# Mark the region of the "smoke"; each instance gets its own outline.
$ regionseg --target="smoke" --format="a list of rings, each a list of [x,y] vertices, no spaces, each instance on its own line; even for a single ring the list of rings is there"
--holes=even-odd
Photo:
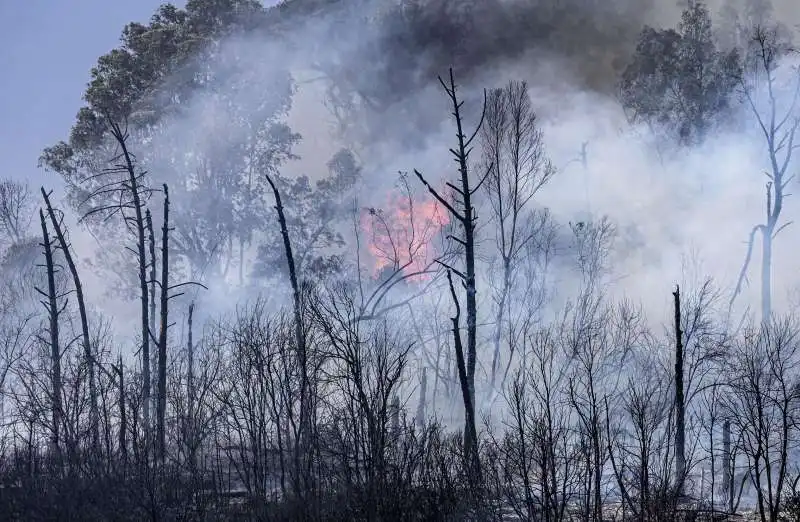
[[[384,194],[395,172],[417,168],[436,181],[456,173],[446,150],[454,145],[454,131],[448,117],[449,107],[435,77],[453,65],[465,98],[465,108],[473,123],[477,120],[481,89],[501,86],[509,80],[527,80],[545,135],[547,152],[560,172],[538,197],[538,203],[549,208],[562,225],[590,214],[609,216],[620,232],[614,265],[616,294],[651,301],[655,317],[664,317],[672,283],[682,281],[687,265],[701,264],[699,271],[714,277],[725,290],[733,286],[744,258],[749,230],[763,219],[765,158],[763,140],[751,123],[745,132],[724,132],[713,137],[701,147],[659,158],[647,128],[630,127],[615,98],[617,79],[643,25],[670,26],[679,17],[680,7],[664,8],[663,4],[620,1],[612,2],[495,2],[479,3],[425,2],[425,15],[417,14],[421,2],[405,8],[407,14],[389,26],[348,27],[346,9],[339,3],[332,22],[324,17],[307,23],[292,41],[325,41],[328,55],[337,54],[332,83],[353,79],[349,86],[365,95],[350,114],[352,127],[339,135],[355,144],[364,162],[370,194]],[[318,121],[326,112],[320,98],[324,89],[299,87],[290,121],[307,140],[298,149],[301,158],[325,157],[317,151],[333,150],[333,140],[320,136]],[[787,291],[796,283],[777,255],[775,271],[776,303],[788,304]],[[298,70],[320,61],[300,45],[294,51]],[[576,160],[583,142],[589,143],[586,170]],[[369,19],[370,3],[358,3],[358,12]],[[310,160],[300,161],[292,167],[313,172]],[[343,42],[343,54],[331,42]],[[743,106],[741,118],[751,118]],[[321,37],[339,34],[339,40]],[[789,207],[785,220],[793,219]]]
[[[238,35],[221,43],[214,61],[204,64],[217,77],[226,97],[212,91],[194,93],[179,112],[161,121],[159,134],[166,141],[153,143],[145,164],[157,184],[185,174],[188,158],[213,158],[221,165],[249,139],[241,116],[264,110],[275,111],[302,138],[292,150],[300,159],[283,161],[280,172],[293,178],[306,174],[313,181],[327,175],[327,162],[342,147],[352,148],[360,161],[363,179],[355,196],[360,207],[383,207],[401,172],[420,170],[435,185],[454,178],[457,170],[448,151],[456,143],[448,102],[436,79],[452,66],[464,99],[467,124],[477,124],[484,88],[500,87],[510,80],[526,80],[544,135],[546,152],[559,171],[534,200],[538,207],[548,209],[559,226],[556,257],[546,280],[558,292],[542,315],[554,318],[579,287],[569,224],[606,215],[618,231],[605,288],[610,298],[641,302],[652,323],[668,322],[673,284],[697,285],[704,276],[712,276],[729,296],[743,262],[750,230],[764,219],[766,157],[763,139],[751,121],[743,130],[720,132],[700,147],[659,155],[649,129],[629,125],[616,99],[616,82],[644,25],[673,26],[681,9],[655,1],[513,0],[473,1],[437,0],[390,3],[366,0],[332,2],[295,0],[284,2],[270,12],[271,23],[257,34]],[[207,273],[189,274],[209,285],[209,291],[193,289],[185,297],[202,300],[197,314],[212,317],[257,294],[267,292],[276,308],[289,302],[284,293],[251,278],[242,286],[210,269]],[[795,229],[790,226],[775,243],[774,309],[786,310],[798,281],[792,265]],[[252,266],[256,245],[276,226],[275,215],[268,214],[244,258]],[[735,312],[742,313],[757,302],[758,283],[745,288]],[[181,201],[176,193],[173,202],[212,216],[209,200]],[[288,71],[294,79],[291,109],[278,110],[288,94],[284,80]],[[784,223],[798,217],[791,197],[784,211]],[[411,175],[415,197],[429,198]],[[127,305],[115,304],[115,316],[124,317]],[[487,292],[488,275],[482,274],[480,292]],[[577,159],[585,142],[586,167]],[[759,266],[757,254],[748,273],[756,274]],[[214,209],[223,219],[231,209]],[[75,246],[96,248],[90,240]],[[740,117],[745,121],[750,116],[744,106]],[[342,230],[349,242],[353,230]],[[479,221],[489,214],[479,208]],[[154,203],[156,224],[161,217]]]

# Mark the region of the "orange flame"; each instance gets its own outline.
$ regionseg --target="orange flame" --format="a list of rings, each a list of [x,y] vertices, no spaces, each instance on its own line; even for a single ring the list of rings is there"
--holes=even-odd
[[[367,249],[372,259],[372,277],[377,278],[386,271],[401,272],[408,280],[417,282],[428,280],[432,274],[424,272],[431,269],[437,254],[433,241],[436,235],[449,221],[449,216],[437,201],[430,199],[415,202],[414,197],[396,190],[389,194],[386,210],[377,208],[364,209],[361,216],[361,228],[366,233]]]

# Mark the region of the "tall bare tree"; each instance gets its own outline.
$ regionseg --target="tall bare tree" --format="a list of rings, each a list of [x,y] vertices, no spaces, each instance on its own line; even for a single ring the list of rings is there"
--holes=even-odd
[[[457,358],[463,359],[463,372],[459,361],[459,374],[463,390],[465,410],[464,448],[473,487],[481,483],[480,463],[478,454],[475,412],[475,372],[477,361],[477,298],[476,275],[476,218],[472,198],[489,175],[490,169],[476,182],[470,178],[469,157],[473,143],[483,123],[486,110],[486,95],[484,91],[484,105],[480,120],[473,133],[469,136],[465,134],[463,116],[461,111],[463,104],[458,95],[452,67],[447,81],[439,77],[440,82],[451,103],[456,130],[457,146],[450,150],[458,165],[459,179],[456,184],[446,183],[454,197],[448,198],[439,193],[419,171],[415,169],[415,174],[439,203],[447,209],[453,220],[460,224],[463,235],[459,237],[451,236],[454,241],[463,247],[464,272],[446,265],[451,292],[456,306],[456,314],[453,320],[453,332]],[[460,312],[457,297],[450,273],[458,274],[466,290],[466,313],[467,335],[466,351],[461,349],[462,345],[459,321]]]
[[[675,394],[674,406],[675,410],[675,477],[677,492],[679,496],[683,493],[684,480],[686,473],[685,438],[686,434],[685,413],[684,364],[683,332],[681,328],[681,306],[680,287],[678,285],[673,293],[674,308],[675,354],[674,372]]]
[[[158,383],[157,422],[157,454],[160,460],[164,461],[166,454],[166,435],[167,377],[167,350],[169,319],[168,311],[170,298],[169,293],[171,288],[169,280],[169,235],[171,230],[169,221],[170,203],[168,186],[164,183],[163,188],[164,197],[161,254],[160,304],[160,328],[157,342],[158,352]]]
[[[312,386],[309,376],[309,353],[303,319],[303,300],[285,214],[279,190],[269,174],[265,174],[267,181],[272,189],[286,258],[292,292],[294,334],[296,346],[300,376],[300,405],[298,439],[295,443],[295,462],[296,470],[301,473],[302,493],[306,493],[310,486],[310,455],[312,448],[313,413]]]
[[[739,79],[740,88],[765,142],[769,166],[765,173],[768,179],[766,186],[766,214],[764,222],[754,226],[750,233],[746,255],[731,302],[731,306],[742,288],[751,258],[756,234],[761,234],[761,313],[763,321],[768,321],[772,311],[772,282],[773,242],[778,233],[790,223],[780,224],[787,186],[792,177],[787,174],[797,147],[796,134],[800,125],[800,72],[784,61],[793,51],[792,45],[777,26],[768,27],[759,25],[753,28],[749,47],[747,51],[744,72]]]
[[[90,420],[92,443],[93,448],[96,452],[99,446],[100,439],[99,426],[99,411],[97,385],[95,367],[96,358],[93,354],[83,287],[72,253],[72,247],[65,234],[63,223],[63,212],[59,218],[50,201],[49,195],[42,186],[41,191],[49,218],[54,230],[61,251],[67,263],[73,282],[79,311],[81,327],[81,335],[85,360],[89,373],[90,413]]]
[[[61,445],[60,436],[64,418],[64,410],[62,400],[62,383],[61,360],[62,354],[60,342],[59,323],[62,310],[58,302],[59,295],[56,285],[56,264],[54,258],[53,246],[54,242],[49,233],[44,212],[40,209],[40,218],[42,234],[42,243],[45,259],[45,267],[47,274],[47,292],[37,288],[37,290],[46,300],[45,305],[49,320],[49,339],[51,371],[51,409],[52,421],[51,448],[56,458],[60,461]]]
[[[510,291],[517,281],[517,266],[530,244],[535,241],[541,220],[537,218],[538,212],[530,208],[534,195],[555,174],[555,169],[545,155],[543,141],[543,134],[537,123],[526,82],[512,81],[504,87],[489,92],[485,120],[481,132],[484,160],[489,167],[489,176],[484,185],[491,204],[496,246],[500,267],[500,282],[494,288],[495,318],[490,376],[490,385],[494,388],[499,368],[503,335],[506,321],[512,320],[510,316],[515,308]]]

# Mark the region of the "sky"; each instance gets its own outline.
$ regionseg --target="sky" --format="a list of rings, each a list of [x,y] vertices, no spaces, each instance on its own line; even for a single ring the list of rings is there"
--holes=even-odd
[[[37,161],[42,149],[67,137],[77,111],[82,103],[81,97],[89,78],[89,72],[99,56],[118,45],[121,32],[125,24],[132,21],[146,22],[163,0],[78,0],[72,1],[50,0],[0,0],[0,111],[0,178],[28,179],[36,186],[42,183],[47,184],[49,175],[37,169]],[[173,4],[183,7],[186,1],[178,0]]]

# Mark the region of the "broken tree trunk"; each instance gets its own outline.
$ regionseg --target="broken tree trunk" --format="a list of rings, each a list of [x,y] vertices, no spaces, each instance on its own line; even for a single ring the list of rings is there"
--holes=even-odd
[[[88,326],[88,320],[82,283],[68,243],[59,219],[57,219],[48,194],[42,186],[41,192],[45,202],[48,215],[53,226],[60,248],[64,255],[74,284],[79,311],[82,341],[85,360],[88,370],[90,405],[90,426],[92,445],[96,457],[100,441],[98,397],[96,375],[95,359],[92,353],[91,339]]]
[[[46,293],[37,288],[38,292],[48,299],[45,304],[49,319],[50,354],[51,360],[51,414],[52,418],[51,447],[56,464],[60,468],[61,458],[60,436],[63,417],[62,396],[62,381],[60,360],[59,325],[59,318],[58,297],[55,280],[55,265],[53,255],[52,241],[46,223],[44,212],[40,209],[40,215],[45,263],[47,274],[48,289]]]
[[[676,340],[675,351],[675,400],[676,422],[675,445],[675,467],[676,493],[679,497],[683,497],[684,484],[686,476],[685,445],[685,408],[684,385],[684,362],[683,333],[681,329],[681,312],[680,291],[678,285],[673,293],[674,304],[675,336]]]
[[[149,296],[149,327],[150,335],[154,338],[156,330],[156,309],[157,295],[156,288],[158,281],[157,274],[156,242],[151,210],[146,208],[145,221],[148,237],[149,256],[150,260],[149,265],[150,269],[149,282],[150,287]],[[157,353],[152,353],[150,359],[149,366],[151,389],[157,389],[158,385],[157,377],[158,373],[158,357]],[[152,395],[150,407],[152,411],[157,411],[157,393]]]
[[[437,201],[443,205],[456,222],[460,223],[463,233],[462,238],[450,237],[464,248],[464,273],[443,264],[448,270],[448,277],[454,271],[461,278],[466,290],[466,307],[467,341],[466,350],[462,352],[464,359],[463,373],[459,367],[459,376],[464,393],[465,416],[464,449],[471,485],[475,491],[481,487],[482,479],[478,454],[475,409],[475,372],[477,360],[477,302],[475,245],[476,223],[472,201],[472,197],[491,171],[492,165],[473,188],[469,173],[468,161],[472,143],[483,123],[486,109],[486,92],[484,92],[484,106],[480,121],[471,136],[467,137],[464,133],[462,111],[463,102],[459,99],[452,69],[449,70],[449,83],[440,77],[439,80],[451,102],[456,129],[457,146],[451,150],[457,164],[460,177],[459,184],[447,183],[448,188],[456,195],[456,201],[452,202],[438,193],[418,170],[414,170],[415,174]],[[454,340],[457,346],[461,344],[461,339],[454,319]],[[459,306],[454,287],[451,282],[451,292],[456,305]]]
[[[161,256],[160,305],[160,329],[158,343],[158,392],[157,425],[158,448],[157,455],[163,464],[166,452],[165,433],[166,397],[167,335],[168,326],[169,274],[169,207],[170,203],[169,198],[168,186],[164,183],[163,187],[164,197],[164,210],[162,233]]]
[[[194,365],[193,323],[194,302],[189,304],[187,326],[188,331],[187,354],[188,358],[187,379],[188,413],[186,438],[189,445],[191,471],[194,473],[196,469],[195,425],[194,427],[195,412]]]
[[[277,212],[288,267],[293,299],[294,329],[301,375],[300,384],[300,423],[296,445],[295,460],[296,471],[301,474],[301,481],[303,489],[308,489],[310,478],[306,468],[309,462],[311,449],[312,407],[311,392],[308,371],[308,354],[306,342],[303,330],[302,313],[302,300],[295,262],[280,193],[271,176],[267,174],[265,176],[272,190],[276,203],[275,208]]]
[[[112,134],[120,147],[125,162],[124,167],[128,177],[126,186],[130,192],[134,214],[134,225],[136,230],[137,246],[138,275],[140,290],[141,318],[141,349],[143,380],[142,396],[143,400],[142,411],[146,439],[149,443],[151,428],[150,406],[151,394],[150,355],[150,340],[148,300],[149,294],[147,286],[147,271],[145,224],[143,213],[144,203],[141,197],[140,179],[144,174],[137,174],[133,157],[128,149],[127,139],[128,133],[116,124],[112,124]]]

